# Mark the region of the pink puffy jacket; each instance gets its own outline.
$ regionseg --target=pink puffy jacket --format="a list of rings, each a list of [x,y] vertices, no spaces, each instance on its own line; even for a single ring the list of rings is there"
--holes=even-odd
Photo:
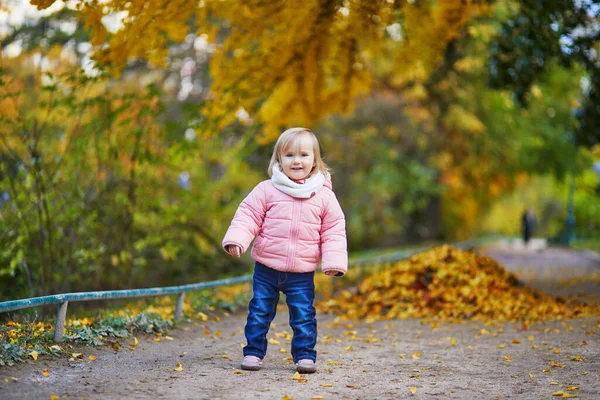
[[[316,270],[322,258],[321,268],[323,272],[331,271],[343,276],[347,271],[347,247],[344,214],[332,189],[331,180],[328,178],[323,186],[315,195],[308,199],[295,198],[277,189],[270,180],[263,181],[256,186],[241,203],[222,242],[223,248],[229,245],[238,245],[244,253],[257,235],[251,254],[254,260],[276,270],[288,272],[311,272]]]

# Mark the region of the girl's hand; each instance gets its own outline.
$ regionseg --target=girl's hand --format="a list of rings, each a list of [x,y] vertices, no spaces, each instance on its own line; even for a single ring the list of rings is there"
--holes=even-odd
[[[239,246],[235,245],[227,245],[226,248],[227,252],[231,255],[238,258],[241,256],[241,249]]]

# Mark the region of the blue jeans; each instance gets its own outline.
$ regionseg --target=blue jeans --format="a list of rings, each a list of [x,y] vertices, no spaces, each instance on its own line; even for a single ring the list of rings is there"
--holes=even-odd
[[[253,297],[249,304],[249,312],[245,329],[247,344],[243,350],[244,356],[255,356],[261,359],[265,358],[268,342],[266,336],[268,332],[270,325],[276,314],[276,309],[281,291],[285,294],[289,312],[289,322],[293,331],[292,346],[291,352],[295,363],[302,359],[308,359],[316,361],[316,353],[315,348],[317,337],[317,328],[316,311],[313,305],[315,295],[314,272],[304,273],[282,272],[270,268],[256,261],[253,278]]]

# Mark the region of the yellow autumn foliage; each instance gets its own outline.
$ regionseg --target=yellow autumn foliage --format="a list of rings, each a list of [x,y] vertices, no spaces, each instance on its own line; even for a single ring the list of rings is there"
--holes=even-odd
[[[368,320],[437,317],[442,319],[507,320],[535,321],[548,319],[573,318],[600,315],[600,306],[555,297],[522,285],[513,274],[507,271],[492,258],[470,251],[461,250],[449,245],[443,245],[388,266],[381,272],[368,277],[354,289],[341,291],[340,295],[320,303],[318,307],[323,312],[332,312],[349,319],[364,319]]]
[[[447,44],[459,37],[472,20],[487,13],[491,6],[484,2],[453,0],[425,2],[355,0],[225,1],[221,0],[183,1],[155,0],[94,0],[77,3],[77,8],[90,31],[96,64],[105,66],[117,76],[127,62],[136,58],[143,59],[158,67],[166,66],[168,41],[182,42],[190,35],[202,37],[215,46],[210,68],[213,79],[208,113],[215,131],[235,121],[235,112],[241,107],[265,126],[260,140],[267,142],[277,137],[283,125],[312,125],[327,114],[351,111],[354,98],[368,93],[372,85],[371,74],[381,61],[392,62],[395,82],[428,76],[443,59]],[[103,20],[107,16],[116,16],[119,23],[109,31]],[[40,9],[51,7],[55,0],[30,0]],[[392,56],[384,51],[390,42],[394,43]],[[398,36],[388,35],[390,26],[400,32]],[[191,21],[196,25],[197,31],[193,33]]]
[[[485,131],[485,126],[479,119],[477,116],[461,107],[456,105],[450,105],[448,112],[444,119],[444,123],[447,128],[459,132],[477,134]]]

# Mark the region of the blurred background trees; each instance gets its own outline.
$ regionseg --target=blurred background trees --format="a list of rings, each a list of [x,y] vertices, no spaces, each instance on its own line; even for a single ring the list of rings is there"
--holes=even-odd
[[[565,176],[574,174],[576,225],[579,236],[597,235],[600,222],[597,174],[590,167],[599,158],[596,90],[598,5],[594,1],[565,2],[547,9],[527,1],[368,1],[168,2],[59,2],[34,0],[45,13],[16,18],[26,5],[17,1],[4,1],[0,101],[0,284],[2,300],[60,292],[180,284],[249,272],[250,260],[227,257],[219,245],[239,201],[265,176],[274,138],[287,126],[307,126],[318,132],[326,160],[334,170],[333,186],[346,214],[350,251],[436,240],[458,240],[485,233],[517,234],[523,207],[533,206],[541,223],[540,236],[555,237],[564,225],[568,189]]]

